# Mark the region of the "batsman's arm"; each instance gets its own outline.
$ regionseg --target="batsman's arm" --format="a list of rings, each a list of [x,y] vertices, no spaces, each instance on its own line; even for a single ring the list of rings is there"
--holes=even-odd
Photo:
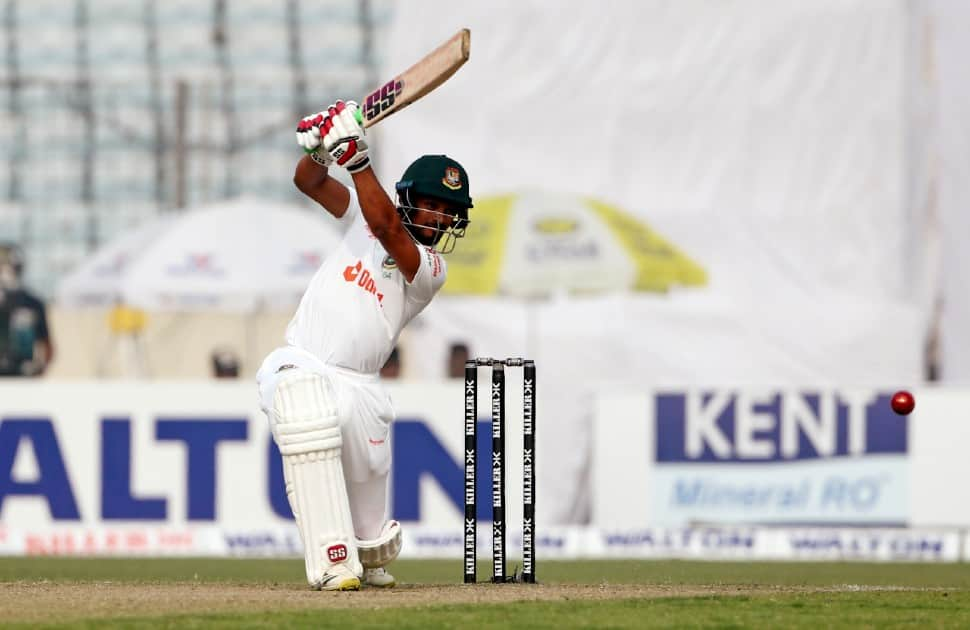
[[[413,281],[420,265],[420,253],[417,245],[402,223],[395,206],[377,179],[372,168],[368,167],[352,174],[355,187],[362,213],[371,231],[395,261],[409,283]]]
[[[340,218],[346,213],[350,199],[350,193],[348,188],[328,174],[328,168],[314,161],[309,155],[305,155],[298,162],[293,179],[295,186],[303,193],[315,201],[336,218]]]

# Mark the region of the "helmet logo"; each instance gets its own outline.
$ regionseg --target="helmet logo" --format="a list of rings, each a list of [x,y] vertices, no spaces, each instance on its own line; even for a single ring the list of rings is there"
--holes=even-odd
[[[454,167],[450,166],[446,167],[444,176],[442,180],[443,185],[452,190],[458,190],[462,187],[459,170]]]

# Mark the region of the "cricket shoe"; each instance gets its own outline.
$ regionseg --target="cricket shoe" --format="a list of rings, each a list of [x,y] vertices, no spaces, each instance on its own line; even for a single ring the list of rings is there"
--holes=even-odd
[[[369,586],[384,588],[393,588],[396,584],[396,580],[393,575],[388,572],[382,567],[365,569],[364,574],[364,583]]]
[[[360,589],[361,583],[357,575],[348,567],[344,564],[335,564],[324,574],[319,582],[315,585],[317,589],[325,591],[355,591]]]

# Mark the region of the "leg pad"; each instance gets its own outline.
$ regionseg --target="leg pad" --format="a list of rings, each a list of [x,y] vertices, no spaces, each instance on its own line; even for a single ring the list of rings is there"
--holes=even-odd
[[[360,561],[365,569],[383,567],[393,561],[400,552],[402,544],[402,531],[399,523],[393,519],[385,524],[379,537],[372,540],[357,540],[357,545]]]
[[[342,441],[333,388],[325,376],[297,368],[286,372],[279,380],[275,389],[271,416],[273,435],[283,459],[287,495],[304,543],[307,580],[314,587],[330,588],[331,584],[349,584],[355,575],[359,578],[363,572],[354,543],[354,532],[341,460]]]

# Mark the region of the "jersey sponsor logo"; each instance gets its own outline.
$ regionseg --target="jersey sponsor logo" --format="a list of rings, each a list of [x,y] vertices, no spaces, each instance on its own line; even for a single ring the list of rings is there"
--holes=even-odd
[[[450,166],[445,169],[444,177],[442,179],[442,184],[452,190],[459,190],[462,186],[459,170],[455,167]]]
[[[346,545],[342,543],[332,545],[326,549],[327,556],[330,562],[333,563],[341,562],[347,560],[348,556],[348,551]]]
[[[428,258],[428,263],[431,268],[433,277],[437,277],[441,274],[442,266],[440,257],[432,248],[425,248],[426,254]]]
[[[368,269],[364,269],[361,261],[358,261],[355,265],[346,267],[343,273],[345,281],[357,284],[360,288],[377,297],[378,302],[382,304],[384,294],[378,291],[376,284]]]

